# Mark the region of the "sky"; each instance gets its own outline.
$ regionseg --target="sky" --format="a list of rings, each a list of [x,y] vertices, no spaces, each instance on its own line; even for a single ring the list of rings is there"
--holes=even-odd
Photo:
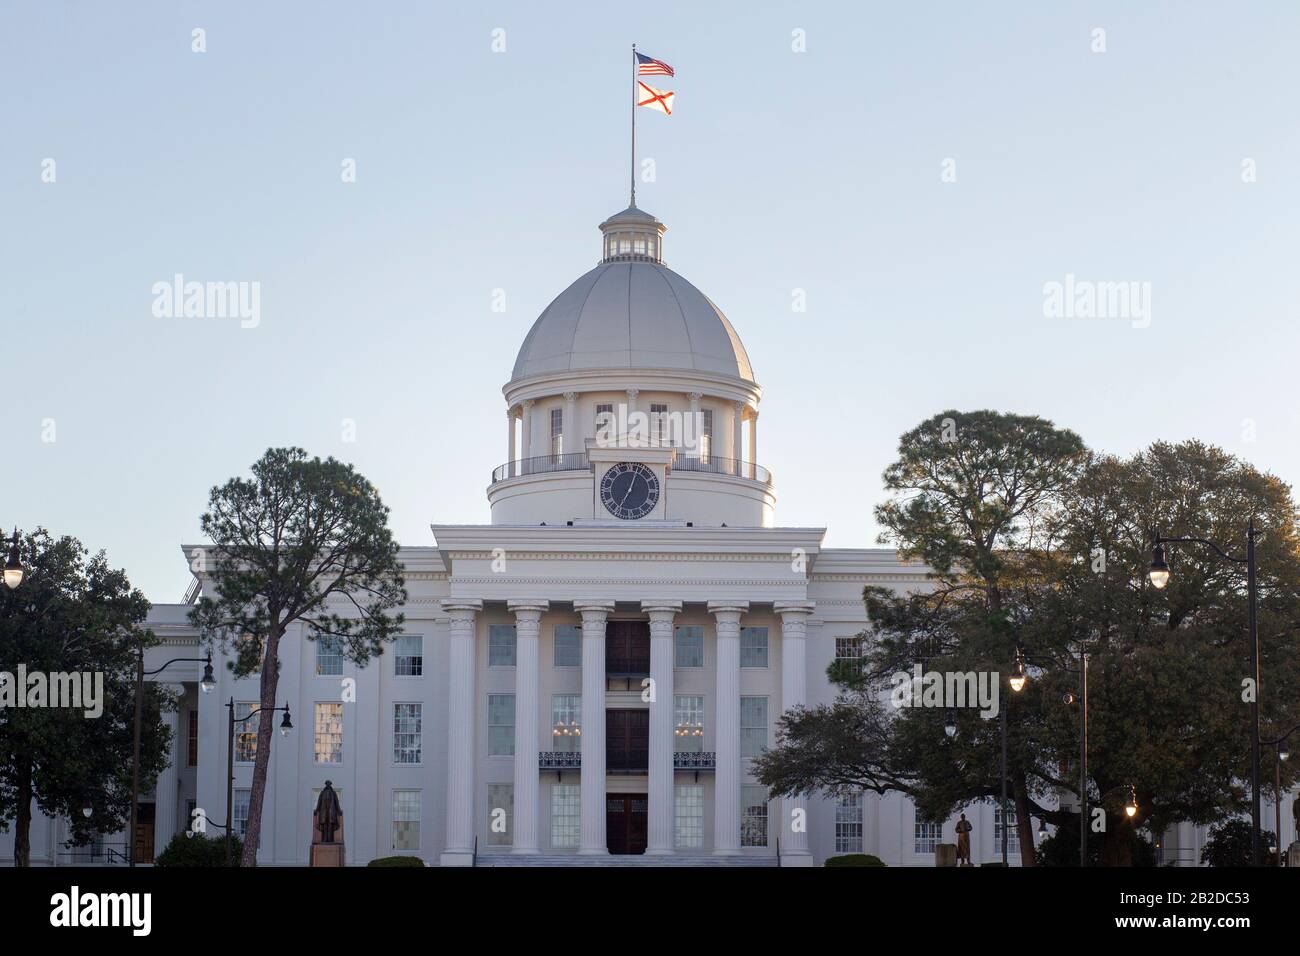
[[[677,76],[650,81],[677,94],[673,117],[639,111],[637,144],[655,179],[638,185],[638,204],[666,222],[665,260],[718,303],[743,339],[763,391],[758,457],[775,474],[778,525],[828,527],[828,547],[875,547],[874,508],[901,433],[942,410],[989,408],[1043,416],[1078,432],[1093,449],[1128,455],[1156,440],[1204,439],[1292,482],[1300,475],[1300,407],[1294,399],[1300,311],[1300,3],[708,3],[88,2],[0,0],[0,524],[72,534],[119,565],[153,602],[178,602],[191,578],[179,546],[196,540],[209,488],[246,470],[271,445],[294,445],[351,462],[378,487],[403,545],[432,545],[431,523],[487,523],[489,473],[507,457],[502,388],[526,332],[550,300],[599,259],[598,222],[628,204],[631,45],[674,66]],[[158,316],[155,283],[188,280],[259,284],[259,318]],[[1048,288],[1118,282],[1134,296],[1104,316],[1050,308]]]

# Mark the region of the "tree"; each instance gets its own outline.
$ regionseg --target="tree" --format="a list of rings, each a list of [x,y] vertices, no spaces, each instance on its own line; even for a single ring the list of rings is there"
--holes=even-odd
[[[974,450],[960,449],[965,418],[949,411],[904,436],[899,460],[885,475],[891,489],[906,496],[878,509],[887,533],[905,554],[924,558],[935,570],[933,590],[901,596],[869,587],[864,593],[870,621],[861,663],[835,665],[830,674],[843,691],[836,704],[784,715],[778,726],[778,746],[759,763],[760,779],[779,793],[852,787],[908,792],[924,815],[941,819],[969,802],[996,798],[1000,787],[1000,727],[969,710],[957,712],[957,735],[947,738],[943,709],[886,709],[880,703],[883,682],[919,661],[936,672],[1006,672],[1016,645],[1029,657],[1031,681],[1022,694],[1002,693],[1008,724],[1008,775],[1016,809],[1023,863],[1034,861],[1032,817],[1078,832],[1078,812],[1059,809],[1057,794],[1078,792],[1078,701],[1062,702],[1077,689],[1078,650],[1089,652],[1089,803],[1104,812],[1089,842],[1105,865],[1129,865],[1139,858],[1139,827],[1158,833],[1176,821],[1205,823],[1243,809],[1249,756],[1248,710],[1241,697],[1246,658],[1244,572],[1204,551],[1180,547],[1170,588],[1158,593],[1146,581],[1152,527],[1167,535],[1209,537],[1231,547],[1251,514],[1268,535],[1259,551],[1265,726],[1289,726],[1296,717],[1300,568],[1293,503],[1286,485],[1223,452],[1195,442],[1156,445],[1132,458],[1086,457],[1078,439],[982,412]],[[1128,785],[1137,788],[1139,813],[1131,819],[1122,810]],[[828,735],[810,754],[796,753],[816,727]],[[1030,483],[1007,474],[1007,462],[1039,477]],[[954,443],[940,440],[945,419],[956,424]]]
[[[388,512],[375,488],[350,466],[333,459],[311,458],[300,448],[269,449],[252,467],[252,479],[234,478],[212,490],[200,527],[214,543],[206,566],[214,594],[202,596],[189,616],[207,643],[237,649],[231,668],[237,678],[260,671],[260,708],[268,712],[276,706],[280,646],[290,625],[301,622],[309,640],[327,638],[337,643],[346,658],[362,666],[401,630],[403,615],[391,611],[405,603],[406,595],[397,546],[387,526]],[[261,719],[258,730],[242,865],[255,866],[274,721]]]
[[[1252,830],[1250,821],[1243,819],[1233,819],[1220,823],[1211,829],[1206,844],[1202,847],[1200,862],[1213,867],[1248,867],[1252,865]],[[1262,831],[1261,836],[1264,848],[1274,845],[1276,838],[1272,831]]]
[[[131,587],[124,572],[109,567],[103,551],[91,557],[79,541],[71,537],[52,538],[40,528],[21,539],[20,548],[27,572],[19,589],[0,589],[0,669],[9,687],[0,692],[6,706],[0,712],[0,828],[15,821],[15,867],[29,866],[31,809],[33,801],[44,814],[69,820],[71,845],[86,845],[95,834],[122,830],[130,817],[136,649],[154,644],[153,634],[139,629],[150,607],[142,594]],[[160,687],[146,683],[141,736],[141,788],[147,791],[166,764],[171,733],[161,721],[161,710],[174,706]],[[7,693],[24,694],[32,704],[36,673],[44,676],[48,693],[52,674],[74,675],[91,696],[78,707],[14,706]],[[19,666],[28,674],[27,687],[17,686]],[[94,704],[97,684],[103,700]],[[88,819],[82,811],[89,804],[92,812]],[[88,686],[81,675],[91,675]]]

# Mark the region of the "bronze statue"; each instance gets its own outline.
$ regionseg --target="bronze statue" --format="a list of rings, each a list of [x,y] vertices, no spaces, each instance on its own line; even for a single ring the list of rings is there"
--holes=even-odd
[[[330,781],[326,780],[315,809],[316,824],[320,832],[322,843],[331,844],[335,842],[335,835],[340,825],[342,813],[340,803]]]
[[[963,812],[955,828],[957,836],[957,848],[956,853],[958,865],[973,865],[971,861],[970,833],[973,827]]]

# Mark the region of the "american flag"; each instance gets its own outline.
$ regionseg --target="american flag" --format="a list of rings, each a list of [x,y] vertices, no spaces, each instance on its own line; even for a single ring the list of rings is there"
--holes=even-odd
[[[675,76],[673,68],[664,62],[637,52],[636,55],[638,63],[638,76],[658,75]]]

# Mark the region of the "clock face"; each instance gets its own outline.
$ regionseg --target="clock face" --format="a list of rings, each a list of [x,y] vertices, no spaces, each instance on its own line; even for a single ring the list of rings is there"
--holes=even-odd
[[[602,477],[600,485],[600,498],[606,509],[615,517],[625,520],[640,519],[651,513],[659,500],[660,484],[654,472],[644,464],[623,462],[612,466]]]

